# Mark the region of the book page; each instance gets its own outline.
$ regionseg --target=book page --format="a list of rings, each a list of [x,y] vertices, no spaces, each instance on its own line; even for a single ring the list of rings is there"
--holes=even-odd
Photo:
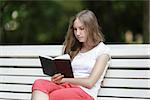
[[[64,55],[57,56],[56,58],[52,58],[52,57],[45,55],[47,56],[43,55],[45,56],[39,56],[41,62],[42,70],[43,68],[43,73],[47,75],[52,76],[57,73],[61,73],[65,75],[65,77],[71,78],[69,77],[74,77],[73,74],[72,68],[71,65],[70,56],[68,54],[64,54]]]
[[[40,56],[46,58],[53,60],[55,59],[49,56],[43,55]]]
[[[65,55],[61,55],[54,58],[55,59],[65,59],[70,60],[70,58],[69,54],[63,54]]]

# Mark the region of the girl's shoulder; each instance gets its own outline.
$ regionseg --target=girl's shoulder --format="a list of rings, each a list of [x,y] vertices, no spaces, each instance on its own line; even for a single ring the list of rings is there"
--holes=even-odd
[[[102,49],[109,49],[109,48],[104,42],[100,42],[97,46],[97,48]]]
[[[100,42],[97,47],[97,50],[96,50],[99,56],[100,55],[106,53],[110,55],[110,49],[104,42]]]

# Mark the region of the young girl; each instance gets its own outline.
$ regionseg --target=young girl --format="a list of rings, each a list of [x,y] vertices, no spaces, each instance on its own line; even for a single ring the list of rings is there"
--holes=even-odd
[[[98,24],[97,19],[95,15],[92,11],[88,10],[84,10],[80,12],[71,20],[68,30],[65,42],[64,43],[64,53],[69,54],[71,58],[71,62],[73,70],[73,75],[74,73],[75,78],[64,78],[64,76],[60,73],[56,74],[49,80],[39,79],[34,82],[32,89],[32,100],[96,100],[99,88],[102,81],[105,73],[108,66],[108,62],[110,59],[110,53],[109,49],[103,42],[103,35]]]

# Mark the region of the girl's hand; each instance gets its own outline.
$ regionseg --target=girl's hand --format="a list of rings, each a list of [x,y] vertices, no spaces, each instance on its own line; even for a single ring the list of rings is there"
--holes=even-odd
[[[62,82],[61,81],[64,77],[65,76],[60,73],[53,75],[51,79],[51,81],[57,84],[61,84]]]

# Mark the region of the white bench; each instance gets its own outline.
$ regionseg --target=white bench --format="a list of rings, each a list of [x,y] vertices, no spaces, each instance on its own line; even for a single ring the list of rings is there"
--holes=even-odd
[[[98,100],[146,100],[150,99],[150,44],[144,44],[140,45],[140,44],[135,45],[135,44],[130,45],[124,44],[120,44],[122,45],[107,45],[110,47],[112,56],[112,61],[108,69],[104,79],[104,83],[101,90],[98,95]],[[42,78],[49,79],[49,77],[48,77],[43,74],[38,56],[41,55],[57,56],[61,54],[62,49],[62,45],[1,45],[0,48],[0,100],[30,100],[31,94],[31,86],[35,79]]]

